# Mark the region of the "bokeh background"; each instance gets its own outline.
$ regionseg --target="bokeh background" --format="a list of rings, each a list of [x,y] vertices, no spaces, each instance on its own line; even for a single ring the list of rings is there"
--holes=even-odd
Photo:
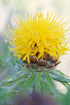
[[[66,19],[70,21],[70,0],[0,0],[0,81],[4,79],[6,77],[8,76],[6,75],[10,75],[18,71],[13,69],[14,67],[9,63],[11,62],[7,62],[7,58],[6,57],[10,58],[10,57],[7,46],[5,43],[6,41],[6,34],[8,31],[8,24],[12,24],[14,27],[15,22],[14,24],[13,17],[17,16],[15,15],[19,15],[23,16],[24,19],[26,19],[26,15],[28,11],[29,13],[33,12],[34,13],[40,11],[40,12],[42,11],[45,15],[47,11],[51,11],[59,13],[61,16],[65,16]],[[61,64],[57,66],[57,69],[61,70],[63,72],[68,75],[70,75],[70,51],[68,54],[63,56],[63,57],[60,58],[61,62]],[[62,90],[64,93],[63,85],[62,87],[61,84],[57,83],[59,84],[57,84],[60,89],[60,85],[61,86],[61,92]],[[3,57],[5,57],[5,59],[3,59],[4,60],[6,64],[3,64],[2,60],[2,56]]]

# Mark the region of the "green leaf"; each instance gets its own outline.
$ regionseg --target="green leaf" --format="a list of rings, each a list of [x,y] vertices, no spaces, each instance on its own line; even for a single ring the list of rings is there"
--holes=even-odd
[[[46,83],[45,75],[44,77],[42,72],[38,72],[37,74],[36,83],[35,85],[36,91],[40,92],[49,93],[50,93],[50,91],[49,86],[47,81]]]
[[[53,79],[62,83],[70,83],[70,77],[64,74],[58,70],[53,70],[55,71],[50,71],[49,74]]]
[[[52,89],[56,89],[56,87],[52,79],[49,75],[48,72],[45,72],[46,81],[50,83],[48,84],[52,86]]]
[[[49,85],[48,84],[45,79],[45,77],[41,77],[41,81],[42,89],[44,93],[50,93]]]
[[[49,88],[50,92],[56,96],[57,96],[58,91],[57,90],[55,85],[52,79],[49,75],[48,72],[45,72],[46,82],[46,84]]]
[[[12,83],[19,82],[21,80],[25,81],[24,80],[25,78],[29,78],[27,77],[32,73],[28,72],[23,72],[21,71],[12,76],[7,77],[4,81],[0,82],[0,86],[4,86],[14,84]]]
[[[32,73],[32,74],[26,81],[25,80],[23,85],[22,83],[22,87],[21,85],[20,90],[22,90],[24,92],[28,92],[33,86],[35,82],[36,74],[36,72]]]
[[[41,72],[38,72],[37,74],[35,87],[36,89],[36,91],[40,91],[40,86],[41,76]]]
[[[23,72],[21,71],[19,72],[13,76],[9,77],[8,77],[3,81],[0,83],[0,100],[2,100],[1,102],[5,100],[7,100],[7,98],[14,94],[16,94],[17,88],[19,93],[20,88],[22,88],[24,92],[25,90],[27,93],[27,89],[29,91],[30,88],[32,88],[36,75],[36,73],[27,72]],[[3,98],[4,99],[2,99],[2,98]]]

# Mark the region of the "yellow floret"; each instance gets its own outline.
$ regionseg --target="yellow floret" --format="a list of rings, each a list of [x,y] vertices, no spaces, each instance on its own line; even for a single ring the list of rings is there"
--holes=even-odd
[[[17,24],[14,29],[10,29],[9,27],[9,31],[11,35],[7,35],[9,36],[9,40],[11,41],[9,41],[13,46],[14,44],[14,48],[11,49],[15,52],[16,55],[17,53],[18,57],[18,58],[22,58],[23,56],[23,61],[27,59],[29,63],[29,57],[32,56],[36,57],[37,59],[37,60],[42,57],[43,57],[44,53],[45,52],[57,59],[62,55],[65,54],[68,49],[66,46],[67,46],[68,41],[66,41],[66,36],[69,29],[68,30],[67,25],[64,21],[64,19],[61,19],[60,21],[59,15],[54,14],[56,15],[53,16],[52,12],[49,16],[49,12],[48,11],[46,17],[42,14],[44,13],[28,14],[27,15],[27,20],[22,20],[24,19],[20,17],[16,19],[13,20],[17,23],[15,24]],[[38,57],[37,58],[36,54],[38,51],[39,53]]]

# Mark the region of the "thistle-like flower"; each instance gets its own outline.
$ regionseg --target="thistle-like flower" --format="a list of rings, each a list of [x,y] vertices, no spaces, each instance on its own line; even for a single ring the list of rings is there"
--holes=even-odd
[[[22,59],[24,62],[30,64],[31,67],[33,62],[34,63],[35,63],[39,65],[40,66],[42,65],[43,66],[47,65],[47,61],[49,60],[53,63],[50,63],[50,67],[54,66],[51,64],[54,63],[55,63],[56,66],[58,64],[57,60],[58,60],[60,56],[64,55],[69,49],[67,47],[68,41],[66,40],[67,34],[67,33],[69,29],[67,26],[67,22],[66,21],[65,23],[63,18],[61,19],[58,17],[60,16],[55,14],[53,17],[53,13],[49,14],[49,13],[48,11],[46,16],[45,17],[43,13],[27,14],[27,20],[23,20],[23,18],[19,17],[16,19],[14,19],[17,25],[16,25],[14,29],[10,29],[9,27],[9,31],[11,34],[11,36],[7,35],[9,36],[9,42],[15,47],[11,48],[13,49],[11,50],[15,52],[15,55],[18,55],[18,58]]]

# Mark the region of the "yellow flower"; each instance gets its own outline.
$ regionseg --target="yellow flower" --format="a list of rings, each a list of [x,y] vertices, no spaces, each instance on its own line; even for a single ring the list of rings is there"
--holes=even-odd
[[[46,16],[45,17],[43,13],[27,14],[27,20],[23,20],[23,18],[19,17],[16,19],[13,20],[16,22],[16,25],[14,29],[10,29],[9,27],[9,31],[11,35],[7,35],[9,36],[10,44],[12,44],[15,46],[11,49],[16,53],[14,54],[18,55],[18,58],[22,58],[23,56],[23,61],[27,59],[28,61],[29,63],[30,61],[30,56],[33,56],[37,58],[38,61],[39,58],[43,58],[44,53],[48,53],[51,57],[52,56],[57,59],[62,55],[65,54],[68,49],[67,47],[68,41],[66,40],[67,32],[70,30],[67,28],[67,24],[69,23],[64,22],[64,19],[60,19],[58,14],[57,16],[55,13],[54,17],[52,13],[50,15],[49,13],[48,11]],[[36,54],[38,53],[39,53],[37,57]]]

